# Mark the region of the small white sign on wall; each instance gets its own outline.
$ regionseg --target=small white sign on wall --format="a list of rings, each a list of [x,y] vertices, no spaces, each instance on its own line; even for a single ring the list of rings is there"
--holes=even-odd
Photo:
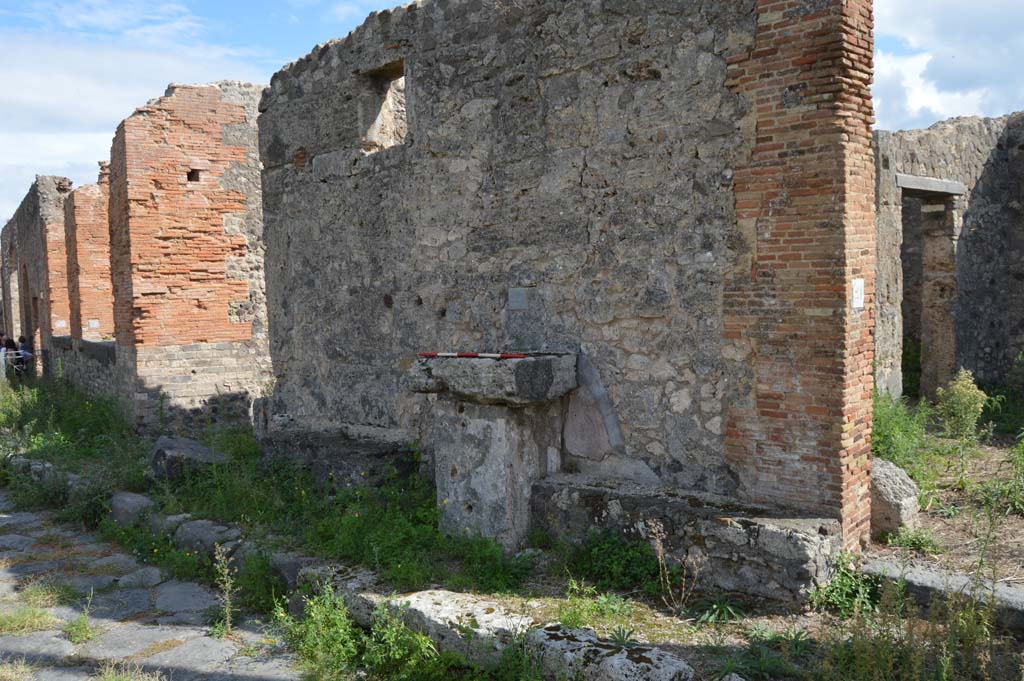
[[[853,279],[853,299],[852,306],[854,310],[863,310],[865,306],[865,280],[861,278]]]

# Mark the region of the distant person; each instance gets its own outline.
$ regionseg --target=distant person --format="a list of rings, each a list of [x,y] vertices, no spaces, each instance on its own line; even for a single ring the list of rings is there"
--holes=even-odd
[[[30,358],[34,356],[32,352],[31,353],[31,348],[24,336],[20,336],[18,340],[18,345],[17,350],[21,352],[21,356],[24,360]]]
[[[7,370],[18,371],[20,359],[18,351],[18,346],[12,337],[6,337],[3,344],[4,362],[4,375],[7,376]]]

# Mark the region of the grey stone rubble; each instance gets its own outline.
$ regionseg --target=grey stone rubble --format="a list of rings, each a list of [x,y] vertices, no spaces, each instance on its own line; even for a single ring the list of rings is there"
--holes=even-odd
[[[152,455],[151,466],[153,474],[156,479],[174,480],[212,464],[223,463],[227,460],[223,454],[216,452],[196,441],[186,438],[175,438],[164,436],[158,439]]]
[[[53,619],[53,627],[32,633],[0,636],[0,662],[23,660],[35,669],[27,681],[77,681],[92,678],[100,664],[125,661],[146,671],[159,672],[169,681],[237,681],[244,678],[265,681],[298,681],[300,675],[277,635],[253,620],[244,619],[236,630],[238,639],[216,639],[208,635],[206,625],[210,608],[219,605],[217,595],[205,586],[168,580],[157,568],[142,567],[131,557],[88,533],[73,532],[52,523],[49,512],[11,513],[6,492],[0,491],[0,541],[5,537],[27,537],[32,540],[6,552],[7,564],[0,569],[0,613],[9,613],[20,607],[19,591],[27,582],[42,578],[70,586],[81,595],[75,603],[44,608]],[[95,638],[76,645],[63,633],[62,626],[84,613],[92,591],[88,623],[97,630]],[[67,540],[59,549],[59,561],[47,558],[48,546],[37,541],[47,536],[60,536]]]
[[[330,585],[345,601],[355,622],[370,627],[374,610],[382,604],[399,612],[409,626],[428,635],[442,649],[459,653],[472,663],[496,664],[503,650],[518,636],[526,635],[529,649],[542,661],[546,679],[556,680],[579,671],[589,681],[634,681],[643,680],[690,681],[694,672],[684,660],[657,648],[644,646],[617,652],[591,632],[572,631],[562,634],[551,628],[538,629],[539,623],[480,596],[435,589],[396,596],[369,570],[334,564],[284,551],[270,553],[271,567],[290,585],[292,611],[300,614],[305,594]],[[123,503],[118,523],[155,529],[175,528],[172,537],[177,547],[202,550],[211,556],[217,542],[228,547],[230,560],[238,561],[257,547],[242,538],[242,527],[191,519],[186,515],[169,517],[154,511],[154,503],[143,503],[144,495],[131,495],[132,503]],[[152,593],[146,585],[153,577],[125,565],[123,572],[125,598],[109,606],[126,617],[155,608],[177,606],[184,610],[155,619],[162,626],[197,625],[196,613],[212,604],[204,587],[170,581],[160,583]],[[133,631],[125,630],[117,635],[126,638],[117,645],[134,645]],[[201,636],[201,630],[196,630],[184,640],[188,643]],[[290,676],[266,676],[267,680],[295,678]],[[107,650],[99,646],[89,650]]]
[[[872,514],[871,525],[873,535],[879,537],[887,533],[896,533],[902,528],[914,529],[920,525],[919,512],[918,487],[904,470],[892,463],[882,459],[873,459],[872,464],[872,493],[871,508]]]
[[[984,578],[977,579],[961,573],[954,573],[930,565],[912,564],[901,564],[894,561],[876,558],[867,560],[861,568],[865,573],[905,584],[908,593],[921,605],[926,607],[933,603],[940,602],[953,596],[973,596],[993,606],[996,621],[999,626],[1018,633],[1024,632],[1024,588],[1001,583],[994,583]]]

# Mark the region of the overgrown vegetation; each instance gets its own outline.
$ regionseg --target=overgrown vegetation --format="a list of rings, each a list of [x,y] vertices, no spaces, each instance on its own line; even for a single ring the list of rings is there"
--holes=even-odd
[[[886,540],[889,545],[925,554],[935,555],[941,553],[943,548],[932,532],[925,528],[911,529],[904,527],[898,533],[889,535]]]
[[[834,613],[842,618],[849,618],[860,613],[872,612],[876,607],[879,599],[880,585],[878,580],[862,574],[856,567],[854,555],[841,554],[838,560],[834,576],[828,584],[818,588],[812,593],[810,601],[814,609]]]
[[[541,681],[540,669],[520,643],[507,648],[499,665],[493,669],[483,669],[471,666],[458,656],[439,652],[427,636],[409,629],[404,623],[401,611],[382,605],[374,612],[371,630],[365,631],[354,623],[342,599],[329,588],[323,588],[317,595],[306,598],[303,619],[296,619],[279,607],[274,618],[285,633],[286,640],[295,651],[307,676],[323,681],[347,681],[358,671],[366,674],[367,678],[391,681],[442,681],[453,677],[470,681]]]
[[[978,422],[989,400],[988,396],[976,385],[972,372],[962,368],[950,384],[937,390],[937,410],[946,436],[955,440],[968,442],[976,439],[978,435]]]
[[[650,596],[659,596],[661,589],[659,578],[659,561],[654,549],[645,541],[628,541],[618,533],[594,531],[581,544],[570,549],[569,571],[590,581],[596,588],[603,591],[633,591],[638,589]]]
[[[378,487],[328,491],[308,472],[287,461],[262,462],[258,446],[250,434],[232,431],[218,433],[213,446],[226,454],[229,462],[211,467],[172,486],[165,486],[157,496],[168,511],[187,510],[197,516],[258,526],[294,539],[298,548],[315,556],[352,561],[374,569],[400,591],[440,583],[449,587],[501,592],[514,588],[531,568],[527,559],[506,557],[496,542],[476,537],[448,537],[438,530],[435,490],[417,475],[405,480],[395,473]]]
[[[570,576],[564,601],[559,610],[559,619],[561,624],[570,629],[577,629],[585,627],[593,628],[600,625],[605,625],[612,621],[626,621],[633,611],[633,605],[620,595],[612,593],[601,593],[593,586],[586,584],[585,580],[577,580]]]
[[[66,471],[83,474],[121,490],[140,491],[145,487],[146,443],[137,436],[125,417],[123,407],[113,399],[88,397],[64,383],[48,381],[26,383],[16,388],[0,381],[0,429],[14,435],[27,457],[57,463]]]

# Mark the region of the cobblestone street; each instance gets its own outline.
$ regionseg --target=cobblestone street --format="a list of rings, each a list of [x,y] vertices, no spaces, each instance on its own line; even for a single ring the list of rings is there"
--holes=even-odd
[[[10,674],[23,661],[37,681],[69,681],[92,678],[104,664],[122,663],[129,669],[162,674],[166,681],[275,681],[300,678],[277,638],[265,632],[258,622],[244,618],[231,637],[217,639],[209,635],[208,621],[211,610],[218,608],[217,594],[202,585],[165,579],[159,568],[146,566],[89,533],[75,531],[55,522],[47,512],[13,512],[7,494],[0,490],[0,617],[5,623],[0,641],[0,655]],[[72,642],[69,628],[86,610],[92,638],[77,644]],[[56,604],[48,604],[38,594],[42,591],[61,595]]]

